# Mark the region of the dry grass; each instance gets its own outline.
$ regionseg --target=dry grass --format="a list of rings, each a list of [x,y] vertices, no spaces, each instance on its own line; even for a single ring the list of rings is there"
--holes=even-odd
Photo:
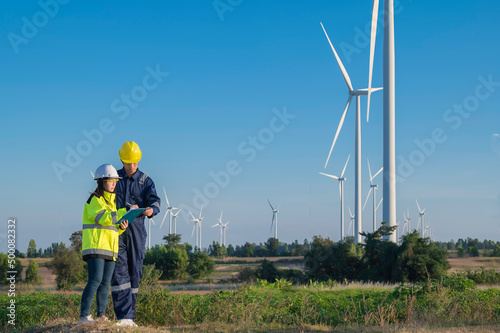
[[[467,258],[449,258],[447,259],[450,266],[449,274],[456,272],[462,271],[473,270],[477,270],[483,267],[486,269],[493,269],[500,270],[500,258],[486,257],[469,257]]]

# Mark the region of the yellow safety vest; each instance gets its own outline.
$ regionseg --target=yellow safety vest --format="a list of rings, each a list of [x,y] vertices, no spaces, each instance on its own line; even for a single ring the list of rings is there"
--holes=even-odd
[[[99,258],[116,261],[118,254],[118,235],[125,231],[114,225],[126,212],[126,208],[116,209],[115,194],[104,191],[104,196],[110,204],[107,204],[103,197],[92,194],[84,206],[83,217],[82,246],[82,252],[83,260],[95,258]]]

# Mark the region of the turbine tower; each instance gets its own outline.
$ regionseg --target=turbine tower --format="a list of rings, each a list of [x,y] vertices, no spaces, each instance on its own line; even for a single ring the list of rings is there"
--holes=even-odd
[[[374,52],[376,33],[378,6],[378,0],[374,0],[373,4],[370,55],[369,78],[368,88],[355,90],[352,85],[350,78],[347,72],[330,40],[322,23],[320,23],[327,38],[336,59],[348,88],[348,92],[349,96],[332,144],[325,166],[326,167],[340,131],[344,122],[346,114],[351,102],[352,98],[356,97],[355,135],[355,215],[356,221],[355,226],[356,234],[354,242],[356,244],[361,242],[362,221],[361,206],[361,126],[360,103],[360,96],[365,95],[370,97],[371,93],[383,89],[381,88],[372,88],[371,85]],[[369,116],[369,103],[367,109],[367,120]]]
[[[165,188],[163,187],[164,192],[166,200],[167,206],[167,210],[165,214],[161,224],[160,227],[160,229],[168,213],[169,217],[169,234],[172,234],[172,210],[175,209],[179,209],[175,207],[174,207],[169,204],[169,202],[168,198],[166,194]]]
[[[272,221],[271,226],[271,232],[274,224],[275,230],[275,234],[274,238],[277,239],[278,239],[277,234],[278,233],[277,224],[278,219],[277,219],[279,204],[275,209],[272,205],[269,200],[268,198],[267,200],[270,206],[273,213]]]
[[[389,226],[394,226],[396,223],[396,170],[395,147],[395,57],[394,34],[394,0],[384,0],[384,26],[383,49],[383,86],[385,87],[383,95],[383,163],[384,170],[383,175],[383,197],[386,198],[383,208],[383,221],[389,222]],[[396,243],[396,236],[393,232],[389,237],[392,242]],[[374,7],[376,1],[378,6],[378,0],[374,0]],[[373,19],[372,21],[372,33],[373,31]]]
[[[376,227],[376,211],[378,207],[378,204],[376,207],[376,190],[378,189],[378,185],[373,184],[373,180],[383,169],[383,167],[374,175],[372,177],[370,165],[368,159],[368,167],[370,178],[370,189],[367,196],[364,204],[363,209],[364,210],[368,200],[371,193],[373,189],[373,230],[375,233]]]
[[[220,227],[219,238],[219,245],[222,245],[223,234],[223,230],[222,215],[222,209],[221,211],[221,215],[219,219],[217,220],[220,221],[216,224],[210,227],[215,227],[219,226]]]
[[[425,209],[421,210],[419,204],[418,205],[418,200],[416,200],[417,205],[419,213],[419,226],[421,220],[421,235],[422,239],[424,237],[425,225],[424,221]],[[418,230],[418,227],[417,228]]]
[[[350,155],[349,155],[344,167],[344,168],[340,176],[340,177],[319,172],[321,174],[339,181],[340,203],[341,208],[340,211],[340,227],[341,225],[340,236],[341,234],[340,240],[343,241],[344,237],[344,191],[343,182],[347,179],[343,177],[350,157]]]
[[[176,232],[176,220],[178,215],[182,209],[178,210],[177,213],[173,214],[172,215],[172,223],[174,226],[174,234],[178,234]]]
[[[148,220],[149,224],[148,231],[148,250],[151,249],[151,224],[152,222],[155,226],[157,224],[152,220],[154,219],[150,218]]]
[[[352,213],[350,209],[350,207],[348,207],[349,213],[350,213],[350,217],[351,221],[350,222],[349,229],[350,231],[351,225],[355,221],[355,217]],[[355,235],[354,234],[354,224],[353,227],[353,239]]]
[[[227,226],[229,222],[230,221],[226,222],[227,223],[222,225],[223,231],[223,245],[226,246],[226,232]]]
[[[195,218],[193,214],[190,212],[191,217],[192,215],[192,219],[191,221],[195,223],[194,228],[193,226],[192,237],[196,228],[196,233],[195,248],[197,248],[199,252],[200,250],[201,252],[201,224],[203,220],[202,214],[203,206],[202,206],[200,210],[199,217],[197,218]]]

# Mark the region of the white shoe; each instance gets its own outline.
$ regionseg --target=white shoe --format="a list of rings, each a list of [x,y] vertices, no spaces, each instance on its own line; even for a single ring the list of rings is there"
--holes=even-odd
[[[91,315],[87,315],[89,316],[81,317],[79,319],[78,324],[90,323],[94,321]]]
[[[108,322],[109,320],[106,316],[102,315],[104,316],[100,316],[96,318],[97,321],[104,322]]]
[[[138,325],[131,319],[121,319],[123,320],[119,320],[116,324],[118,326],[125,326],[134,327],[138,327]]]

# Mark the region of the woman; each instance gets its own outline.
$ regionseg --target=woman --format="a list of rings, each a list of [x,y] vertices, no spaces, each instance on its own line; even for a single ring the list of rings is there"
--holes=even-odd
[[[128,226],[128,221],[123,221],[118,225],[117,223],[126,212],[126,208],[116,210],[116,196],[115,189],[116,183],[120,178],[115,168],[110,164],[104,164],[97,168],[94,179],[97,183],[97,188],[91,194],[84,207],[83,216],[82,247],[83,260],[87,261],[88,275],[88,282],[82,294],[81,309],[79,323],[88,323],[93,321],[90,311],[92,300],[96,294],[97,312],[97,318],[108,321],[105,315],[110,283],[118,253],[118,237]]]

